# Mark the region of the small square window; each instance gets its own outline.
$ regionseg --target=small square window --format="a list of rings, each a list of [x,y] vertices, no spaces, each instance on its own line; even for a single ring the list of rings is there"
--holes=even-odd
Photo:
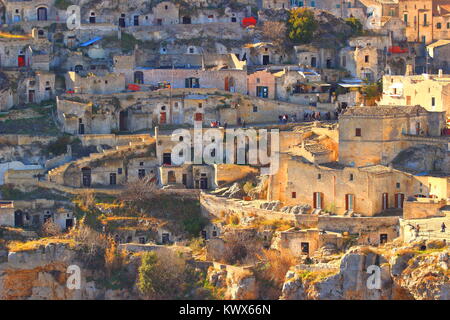
[[[361,128],[356,128],[355,131],[355,136],[360,137],[361,137]]]
[[[140,162],[140,166],[144,166],[144,162]]]
[[[257,106],[253,106],[253,112],[258,112],[258,107]]]
[[[118,168],[117,172],[119,175],[122,174],[122,168]]]
[[[396,188],[399,189],[400,187],[400,183],[396,183]]]
[[[292,197],[293,199],[296,198],[296,192],[292,192]]]
[[[321,174],[318,174],[317,176],[317,180],[318,178],[320,181],[321,177]]]
[[[354,175],[352,174],[350,174],[349,180],[352,181],[354,180]]]

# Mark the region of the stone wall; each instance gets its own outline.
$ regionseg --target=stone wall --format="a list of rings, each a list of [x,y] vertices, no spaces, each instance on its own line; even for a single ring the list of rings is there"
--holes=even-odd
[[[444,200],[442,201],[434,200],[426,198],[424,199],[418,198],[417,201],[405,201],[404,204],[403,218],[406,220],[411,219],[424,219],[434,217],[445,216],[445,213],[440,212],[440,209],[448,203]]]

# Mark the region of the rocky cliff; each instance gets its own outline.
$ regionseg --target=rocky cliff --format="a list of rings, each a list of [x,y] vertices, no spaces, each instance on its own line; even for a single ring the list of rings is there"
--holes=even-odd
[[[103,271],[87,268],[79,253],[77,248],[73,248],[64,243],[50,243],[35,249],[15,252],[9,252],[7,256],[7,261],[0,263],[0,299],[9,300],[60,300],[73,299],[80,300],[101,299],[128,299],[133,298],[131,293],[126,290],[115,290],[96,287],[95,279],[99,279],[104,276]],[[68,283],[76,284],[70,278],[72,274],[68,266],[76,266],[80,267],[80,289],[72,288],[66,284]]]
[[[298,267],[290,270],[287,274],[283,287],[281,299],[292,300],[298,299],[302,300],[310,299],[314,300],[329,299],[337,300],[346,299],[366,299],[370,300],[389,299],[446,300],[450,299],[450,285],[448,268],[450,264],[449,257],[449,247],[444,243],[435,241],[426,243],[416,243],[405,247],[392,245],[380,248],[362,247],[355,247],[351,249],[342,257],[339,268],[334,271],[315,269],[313,265],[310,270],[302,270]],[[379,275],[379,285],[373,280]]]

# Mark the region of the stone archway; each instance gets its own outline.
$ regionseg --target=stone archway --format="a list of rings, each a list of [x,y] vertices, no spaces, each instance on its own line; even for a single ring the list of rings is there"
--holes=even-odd
[[[48,19],[48,11],[46,7],[38,7],[37,10],[37,20],[40,21],[47,21]]]

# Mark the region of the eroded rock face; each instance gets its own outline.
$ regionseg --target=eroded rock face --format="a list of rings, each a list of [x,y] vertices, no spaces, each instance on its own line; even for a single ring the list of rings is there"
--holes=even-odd
[[[419,145],[406,149],[399,153],[396,157],[392,162],[394,167],[405,168],[420,171],[427,171],[442,170],[447,171],[449,167],[449,160],[446,155],[446,151],[440,147],[428,145]]]
[[[69,300],[112,299],[117,298],[126,299],[130,297],[130,293],[118,290],[110,290],[100,289],[96,287],[95,282],[86,280],[98,276],[96,272],[85,268],[83,262],[78,259],[77,251],[65,244],[59,243],[51,243],[36,249],[17,252],[9,252],[7,261],[0,264],[0,299],[9,300]],[[68,273],[68,266],[75,265],[79,266],[81,271],[80,278],[80,289],[71,289],[67,284],[71,273]]]
[[[377,249],[365,247],[356,247],[351,249],[342,257],[339,269],[334,272],[324,272],[320,270],[307,271],[301,270],[292,270],[287,273],[285,282],[282,291],[281,299],[312,299],[316,300],[331,299],[366,299],[371,300],[394,299],[440,299],[445,300],[450,299],[449,293],[450,285],[448,268],[449,264],[449,247],[441,247],[430,249],[436,252],[427,252],[421,251],[413,246],[393,250],[385,249]],[[374,273],[369,273],[371,266],[379,266],[380,286],[375,286],[373,280]],[[430,242],[426,248],[433,247]]]
[[[256,279],[252,271],[244,268],[222,265],[218,268],[211,267],[208,271],[208,275],[207,277],[209,281],[214,287],[222,289],[224,292],[224,296],[226,299],[237,300],[248,300],[257,299],[258,295],[258,287]]]

